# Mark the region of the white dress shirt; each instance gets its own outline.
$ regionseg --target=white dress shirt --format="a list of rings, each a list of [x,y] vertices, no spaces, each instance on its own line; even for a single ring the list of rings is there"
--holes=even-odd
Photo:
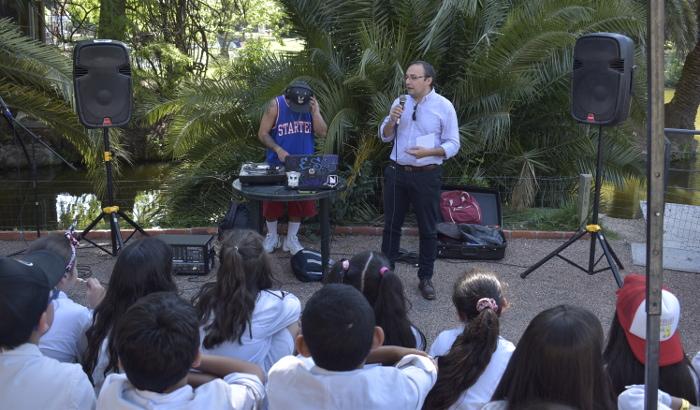
[[[228,409],[245,410],[258,408],[264,396],[264,388],[258,377],[252,374],[232,373],[221,379],[217,379],[204,384],[195,389],[188,385],[179,388],[169,393],[159,393],[137,389],[132,385],[124,374],[112,374],[107,377],[104,383],[97,402],[97,409],[114,410],[159,409],[167,410],[205,409]]]
[[[52,410],[95,409],[95,394],[86,374],[79,364],[63,363],[43,355],[36,344],[26,343],[11,350],[5,351],[0,351],[0,408],[16,410]]]
[[[39,348],[44,355],[63,362],[75,363],[80,362],[87,345],[87,341],[85,332],[90,325],[92,320],[92,314],[88,308],[75,302],[68,297],[64,292],[60,292],[58,298],[53,301],[54,307],[54,318],[51,326],[48,332],[41,337],[39,344]]]
[[[408,94],[400,123],[395,131],[399,137],[394,140],[394,146],[391,151],[390,159],[402,165],[421,166],[436,164],[442,164],[443,160],[456,155],[460,147],[459,127],[455,110],[451,102],[444,97],[436,93],[434,88],[418,103]],[[405,152],[409,147],[420,146],[426,148],[442,147],[445,153],[445,157],[433,156],[418,159],[414,156]],[[379,135],[383,142],[388,142],[395,138],[392,132],[386,137],[382,131],[390,119],[388,115],[379,127]],[[392,103],[392,108],[400,104],[398,98]],[[415,120],[412,119],[415,111]]]
[[[313,410],[322,409],[349,410],[400,409],[404,410],[421,409],[425,398],[437,379],[437,370],[432,360],[422,356],[408,355],[399,361],[395,367],[372,366],[350,371],[330,371],[313,365],[313,361],[305,361],[293,356],[284,357],[271,368],[268,376],[267,393],[270,410]]]
[[[238,340],[225,342],[208,349],[202,345],[201,349],[203,354],[215,355],[235,358],[258,364],[266,373],[274,363],[283,357],[291,354],[294,350],[294,340],[292,334],[286,329],[300,319],[301,305],[299,299],[291,293],[275,290],[264,290],[259,292],[251,319],[251,329],[245,328],[239,344]],[[204,325],[200,329],[200,342],[204,340],[205,334]]]
[[[511,357],[515,347],[511,342],[499,336],[496,349],[492,355],[489,363],[474,384],[464,391],[459,398],[453,405],[448,408],[451,410],[472,410],[481,409],[483,405],[489,402],[498,385]],[[464,328],[461,327],[441,332],[430,347],[429,355],[434,356],[443,356],[447,354],[459,335],[463,332]]]

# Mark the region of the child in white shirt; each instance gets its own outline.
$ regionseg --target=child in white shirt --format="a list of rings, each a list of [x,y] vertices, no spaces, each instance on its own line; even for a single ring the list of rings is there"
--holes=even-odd
[[[298,324],[301,308],[299,300],[292,294],[278,290],[272,290],[273,278],[268,254],[264,251],[262,235],[249,230],[233,230],[223,238],[220,251],[220,265],[218,269],[216,282],[203,285],[199,293],[193,298],[201,322],[200,333],[203,353],[236,358],[254,363],[266,371],[279,359],[292,353],[294,349],[294,338],[298,332]]]
[[[18,410],[26,409],[89,410],[95,408],[95,394],[89,381],[79,365],[59,362],[42,354],[37,346],[39,339],[50,327],[53,319],[53,298],[58,293],[52,289],[63,278],[65,265],[60,256],[45,250],[41,250],[21,256],[16,260],[4,257],[0,258],[0,408]]]
[[[456,308],[460,320],[465,323],[462,327],[441,332],[432,345],[429,354],[438,357],[438,381],[427,397],[424,409],[446,409],[477,410],[490,400],[507,366],[515,347],[512,343],[499,336],[499,325],[500,315],[507,306],[500,282],[494,273],[474,270],[465,273],[454,284],[452,300]]]
[[[118,371],[117,354],[112,342],[111,332],[115,323],[128,308],[140,298],[148,294],[161,291],[176,291],[177,288],[172,276],[172,251],[169,245],[155,237],[147,237],[131,242],[121,250],[114,266],[104,297],[93,312],[94,319],[86,334],[88,343],[83,359],[83,369],[90,377],[98,394],[107,374]]]
[[[173,292],[156,292],[141,298],[125,312],[114,327],[114,344],[123,374],[112,374],[108,376],[100,392],[97,409],[256,409],[265,395],[261,379],[265,375],[258,366],[229,358],[200,355],[199,344],[198,322],[195,309]],[[204,373],[189,376],[191,366]],[[194,389],[187,382],[200,386]]]
[[[79,363],[87,345],[85,333],[92,321],[92,313],[88,308],[75,302],[67,296],[66,292],[73,288],[79,280],[77,274],[77,253],[78,241],[72,232],[68,231],[63,234],[53,233],[33,241],[29,246],[28,251],[46,250],[51,251],[64,258],[65,272],[55,288],[60,291],[54,302],[54,318],[52,326],[47,333],[42,336],[39,342],[39,348],[44,355],[51,357],[62,362]],[[85,284],[88,306],[92,309],[98,304],[105,291],[101,284],[95,278],[91,278],[81,282]]]
[[[375,324],[374,312],[363,295],[351,286],[340,284],[329,284],[314,294],[308,301],[302,314],[301,333],[296,339],[296,348],[302,356],[313,358],[313,364],[293,356],[287,356],[275,364],[269,371],[267,391],[270,410],[323,409],[421,409],[425,396],[435,382],[437,375],[435,364],[422,351],[394,346],[383,346],[383,330]],[[389,367],[378,366],[364,367],[364,363],[396,364]]]

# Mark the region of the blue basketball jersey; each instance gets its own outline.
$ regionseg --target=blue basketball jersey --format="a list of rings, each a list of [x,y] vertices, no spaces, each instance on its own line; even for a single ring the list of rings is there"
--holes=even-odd
[[[291,110],[288,105],[284,96],[277,96],[276,100],[278,108],[278,113],[276,122],[270,133],[274,141],[291,155],[313,154],[314,150],[314,136],[311,113],[298,113]],[[266,160],[269,165],[278,165],[282,164],[277,155],[274,151],[267,149],[266,154]]]

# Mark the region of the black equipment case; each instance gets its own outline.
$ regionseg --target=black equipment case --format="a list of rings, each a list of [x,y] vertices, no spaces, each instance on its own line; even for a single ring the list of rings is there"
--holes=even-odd
[[[213,235],[196,235],[162,234],[157,237],[171,247],[173,254],[173,260],[172,273],[176,275],[207,275],[213,267],[214,262]]]
[[[504,258],[507,241],[501,228],[502,224],[502,214],[500,193],[494,189],[472,186],[453,186],[449,185],[441,187],[443,192],[457,190],[466,191],[478,202],[481,209],[481,226],[464,224],[456,226],[452,223],[438,223],[438,258],[478,260],[499,260]],[[484,235],[497,241],[486,241],[489,243],[475,243],[466,239],[470,234]],[[462,236],[454,233],[462,231]]]

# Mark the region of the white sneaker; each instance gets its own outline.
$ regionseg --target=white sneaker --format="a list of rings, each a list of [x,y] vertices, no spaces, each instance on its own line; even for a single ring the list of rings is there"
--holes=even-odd
[[[305,248],[299,241],[298,236],[289,236],[288,234],[283,243],[283,250],[290,252],[292,256]]]
[[[272,253],[276,249],[280,247],[280,239],[279,235],[275,234],[270,234],[268,233],[264,239],[263,243],[263,247],[266,252],[268,253]]]

